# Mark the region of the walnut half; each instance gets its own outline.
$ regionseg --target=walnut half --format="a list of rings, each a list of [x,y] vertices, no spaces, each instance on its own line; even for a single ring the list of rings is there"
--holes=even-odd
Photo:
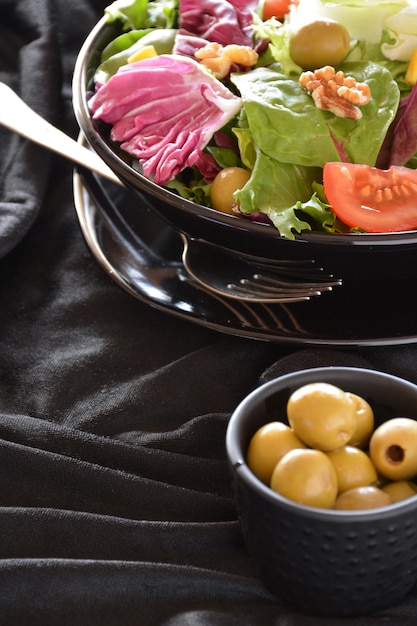
[[[212,71],[217,78],[223,78],[227,76],[230,71],[233,64],[240,65],[246,67],[252,67],[258,60],[258,53],[250,47],[236,44],[231,44],[224,46],[215,42],[210,42],[195,52],[195,57],[206,67]]]
[[[343,71],[337,71],[331,66],[326,66],[314,71],[306,71],[301,74],[299,80],[300,85],[307,90],[310,91],[316,106],[321,109],[331,111],[335,116],[357,120],[362,117],[362,113],[359,107],[369,103],[371,96],[370,87],[365,83],[358,83],[355,78],[348,76],[346,77]]]

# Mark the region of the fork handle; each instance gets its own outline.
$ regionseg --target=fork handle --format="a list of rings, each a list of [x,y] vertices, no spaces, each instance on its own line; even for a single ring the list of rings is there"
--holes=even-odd
[[[96,153],[81,145],[75,140],[51,124],[31,108],[9,87],[5,84],[0,82],[0,124],[12,131],[28,139],[73,161],[78,164],[95,172],[120,185],[121,181]]]

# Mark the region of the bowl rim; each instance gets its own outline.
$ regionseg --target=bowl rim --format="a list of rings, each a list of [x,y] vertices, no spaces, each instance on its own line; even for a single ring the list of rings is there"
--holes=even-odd
[[[72,89],[73,110],[78,124],[91,147],[105,160],[116,173],[130,185],[150,194],[163,202],[167,202],[167,193],[170,203],[175,207],[195,216],[197,206],[202,219],[219,222],[224,227],[239,227],[238,223],[242,218],[219,212],[212,208],[199,205],[148,179],[123,160],[106,142],[93,126],[88,107],[88,94],[86,82],[91,57],[99,40],[103,35],[106,29],[114,26],[118,22],[110,22],[105,14],[89,32],[77,55],[73,72]],[[310,231],[295,234],[295,242],[310,242],[315,244],[357,246],[396,246],[400,242],[404,245],[417,245],[417,230],[382,233],[338,233],[333,234]],[[274,226],[245,219],[244,228],[250,232],[265,235],[268,231],[279,240],[293,241],[281,236]]]
[[[260,496],[267,499],[269,503],[278,505],[283,509],[296,514],[301,514],[304,518],[317,519],[338,523],[353,522],[367,522],[383,518],[396,517],[417,508],[417,494],[405,500],[382,507],[372,509],[349,511],[340,511],[332,509],[322,509],[299,504],[284,497],[272,490],[253,474],[246,463],[245,456],[237,441],[239,426],[243,414],[255,406],[264,395],[279,388],[284,387],[287,382],[293,383],[296,379],[305,376],[314,376],[316,379],[330,371],[337,374],[348,374],[357,378],[367,375],[382,378],[387,384],[391,382],[409,387],[417,395],[417,385],[406,379],[382,371],[369,368],[350,366],[323,366],[303,369],[287,373],[264,383],[249,393],[236,407],[231,416],[228,423],[225,440],[227,457],[230,466],[235,473],[236,479],[244,482],[246,487],[255,492]]]

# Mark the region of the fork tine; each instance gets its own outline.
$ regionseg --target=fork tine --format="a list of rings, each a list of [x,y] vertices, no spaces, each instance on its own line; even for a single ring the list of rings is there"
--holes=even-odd
[[[268,298],[275,298],[289,302],[292,301],[307,300],[314,296],[318,296],[325,291],[331,291],[334,286],[341,284],[340,280],[335,280],[324,282],[287,281],[277,277],[267,276],[257,273],[251,278],[244,278],[240,279],[238,284],[230,283],[226,287],[232,291],[239,290],[241,293],[253,296]]]
[[[280,292],[274,292],[264,291],[258,287],[255,289],[241,285],[230,284],[226,286],[230,289],[230,296],[237,297],[236,294],[239,294],[238,299],[246,296],[247,297],[254,301],[265,302],[287,303],[305,301],[309,301],[312,297],[321,295],[319,291],[297,292],[292,292],[294,293],[284,291]],[[227,293],[222,294],[227,296]]]
[[[300,278],[306,280],[314,280],[333,279],[333,274],[327,274],[321,266],[303,266],[298,264],[288,265],[284,264],[276,265],[258,263],[260,264],[256,264],[260,271],[264,271],[265,270],[277,274],[281,273],[287,277]]]
[[[316,264],[314,260],[282,260],[277,261],[265,259],[253,260],[250,265],[254,268],[259,268],[261,271],[264,270],[275,275],[281,273],[286,276],[297,277],[297,276],[304,279],[314,278],[321,281],[324,278],[333,279],[334,275],[326,272],[322,266]]]
[[[273,258],[253,255],[250,253],[240,251],[235,253],[243,261],[248,262],[255,267],[257,266],[265,269],[269,269],[274,272],[281,270],[287,274],[291,272],[298,273],[306,277],[306,272],[310,271],[312,275],[321,275],[324,273],[324,269],[313,259],[291,259]],[[333,276],[331,273],[329,276]]]
[[[339,279],[335,279],[333,274],[325,272],[324,268],[316,263],[315,259],[273,259],[265,257],[257,257],[247,253],[239,253],[239,257],[245,262],[249,262],[255,271],[259,268],[260,272],[265,271],[272,274],[275,278],[279,273],[289,278],[299,278],[305,281],[317,280],[322,284],[326,279],[333,285],[340,285],[341,281]]]
[[[272,289],[257,282],[253,282],[247,279],[243,279],[238,284],[230,283],[226,286],[229,290],[239,290],[239,292],[255,295],[261,295],[265,297],[289,297],[296,298],[294,297],[310,298],[311,296],[320,295],[322,290],[316,287],[305,288],[301,289],[292,289],[280,288]],[[330,287],[327,291],[331,290]]]
[[[261,290],[253,290],[240,286],[237,293],[237,285],[230,285],[231,289],[230,296],[239,293],[239,298],[246,296],[250,297],[259,301],[278,302],[292,302],[305,301],[309,300],[313,297],[321,295],[321,292],[297,292],[291,293],[287,292],[283,292],[279,294],[275,292],[264,292]]]
[[[341,280],[339,279],[320,280],[319,282],[306,280],[289,281],[284,279],[278,275],[274,276],[257,273],[254,273],[252,279],[244,278],[240,280],[240,283],[247,284],[258,285],[259,287],[264,284],[266,288],[273,290],[287,289],[288,290],[299,290],[305,288],[311,290],[319,290],[320,292],[330,290],[335,286],[341,285]],[[303,274],[304,280],[306,278]]]
[[[335,278],[312,260],[278,260],[230,250],[202,240],[188,239],[183,235],[184,246],[183,257],[184,267],[195,280],[217,293],[231,298],[247,300],[254,302],[296,302],[308,300],[314,296],[319,296],[325,291],[331,291],[334,287],[342,284],[342,280]]]

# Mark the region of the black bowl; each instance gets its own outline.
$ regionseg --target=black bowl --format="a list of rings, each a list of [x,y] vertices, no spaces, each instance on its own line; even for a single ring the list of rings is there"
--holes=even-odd
[[[276,259],[313,259],[327,271],[344,280],[399,280],[417,277],[417,231],[377,234],[330,234],[310,232],[296,236],[294,241],[280,236],[273,226],[254,222],[246,218],[230,216],[181,198],[176,193],[157,185],[129,166],[129,156],[123,153],[110,141],[107,126],[92,122],[88,106],[88,96],[93,88],[94,73],[100,61],[101,50],[122,31],[119,23],[108,23],[104,16],[89,34],[79,53],[74,70],[73,85],[73,102],[75,115],[81,129],[90,144],[122,181],[135,190],[140,203],[150,207],[172,225],[190,237],[207,240],[231,249]]]
[[[289,500],[272,491],[251,472],[245,461],[249,441],[258,428],[268,422],[276,420],[285,421],[286,404],[291,393],[302,385],[319,381],[330,383],[364,397],[374,409],[376,425],[393,417],[405,416],[417,419],[417,386],[404,380],[378,371],[345,367],[327,367],[310,369],[282,376],[260,387],[248,395],[234,411],[227,429],[226,444],[241,525],[248,550],[259,567],[259,574],[266,587],[286,603],[306,613],[324,616],[343,616],[365,615],[385,608],[401,600],[417,582],[417,496],[392,505],[371,510],[353,511],[327,510],[304,506]]]

